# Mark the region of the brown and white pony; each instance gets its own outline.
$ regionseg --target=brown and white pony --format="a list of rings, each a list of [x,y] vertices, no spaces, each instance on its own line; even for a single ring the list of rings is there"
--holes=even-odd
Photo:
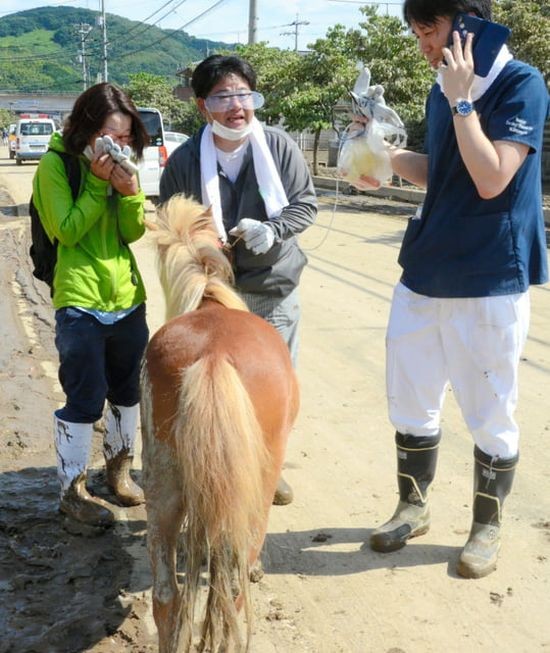
[[[152,227],[158,253],[159,272],[167,307],[167,321],[150,340],[143,366],[141,407],[144,484],[148,524],[148,545],[153,577],[153,612],[158,631],[160,653],[173,653],[193,650],[193,627],[203,570],[208,583],[204,621],[200,633],[199,651],[247,651],[250,641],[252,614],[249,586],[249,568],[257,559],[265,537],[268,514],[283,462],[287,439],[298,410],[299,394],[287,347],[274,327],[250,312],[231,286],[233,280],[232,267],[220,247],[209,213],[199,204],[183,196],[175,196],[159,210],[157,223]],[[183,587],[177,584],[177,543],[181,536],[185,558]],[[246,622],[246,638],[242,639],[238,611],[243,605]]]

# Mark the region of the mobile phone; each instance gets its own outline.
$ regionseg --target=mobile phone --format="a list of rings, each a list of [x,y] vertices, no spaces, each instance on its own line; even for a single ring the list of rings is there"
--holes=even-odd
[[[482,77],[486,77],[490,70],[502,46],[507,40],[511,32],[509,28],[497,23],[466,14],[458,14],[454,19],[449,39],[449,45],[452,45],[453,39],[452,35],[454,31],[458,31],[463,45],[467,35],[470,32],[474,34],[472,47],[472,51],[474,62],[474,70],[475,74]]]

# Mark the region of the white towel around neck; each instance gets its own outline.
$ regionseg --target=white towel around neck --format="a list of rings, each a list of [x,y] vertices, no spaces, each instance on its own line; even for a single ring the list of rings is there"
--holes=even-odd
[[[266,140],[264,130],[255,116],[252,120],[252,131],[249,136],[252,147],[253,164],[260,194],[264,202],[268,218],[271,219],[279,216],[284,208],[289,203],[278,172]],[[219,236],[224,244],[227,240],[227,234],[223,222],[216,152],[211,124],[207,124],[203,131],[200,146],[201,185],[202,193],[202,204],[211,207],[214,223]]]
[[[508,49],[507,45],[503,45],[500,50],[486,78],[475,75],[471,91],[472,101],[474,102],[480,99],[492,84],[508,62],[513,59],[513,56]],[[442,76],[439,71],[437,77],[437,81],[443,92]]]

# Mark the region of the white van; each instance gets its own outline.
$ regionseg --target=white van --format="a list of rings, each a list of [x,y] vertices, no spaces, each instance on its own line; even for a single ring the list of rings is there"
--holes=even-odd
[[[21,165],[24,160],[39,160],[47,151],[50,139],[56,128],[54,120],[50,118],[41,116],[37,117],[22,117],[17,121],[15,131],[15,159],[17,164]]]
[[[161,114],[156,108],[138,108],[141,119],[149,135],[150,142],[148,146],[144,149],[142,162],[140,160],[138,174],[141,186],[146,196],[154,201],[158,198],[160,177],[168,157],[165,142],[164,128]]]

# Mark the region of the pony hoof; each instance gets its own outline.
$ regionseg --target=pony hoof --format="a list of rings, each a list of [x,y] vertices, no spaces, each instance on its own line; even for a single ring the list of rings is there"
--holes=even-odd
[[[277,485],[275,493],[273,498],[272,505],[286,505],[290,504],[293,500],[294,496],[293,491],[291,487],[285,480],[282,476],[280,476]]]
[[[264,571],[261,562],[257,561],[251,568],[249,574],[249,578],[251,583],[258,583],[264,576]]]

